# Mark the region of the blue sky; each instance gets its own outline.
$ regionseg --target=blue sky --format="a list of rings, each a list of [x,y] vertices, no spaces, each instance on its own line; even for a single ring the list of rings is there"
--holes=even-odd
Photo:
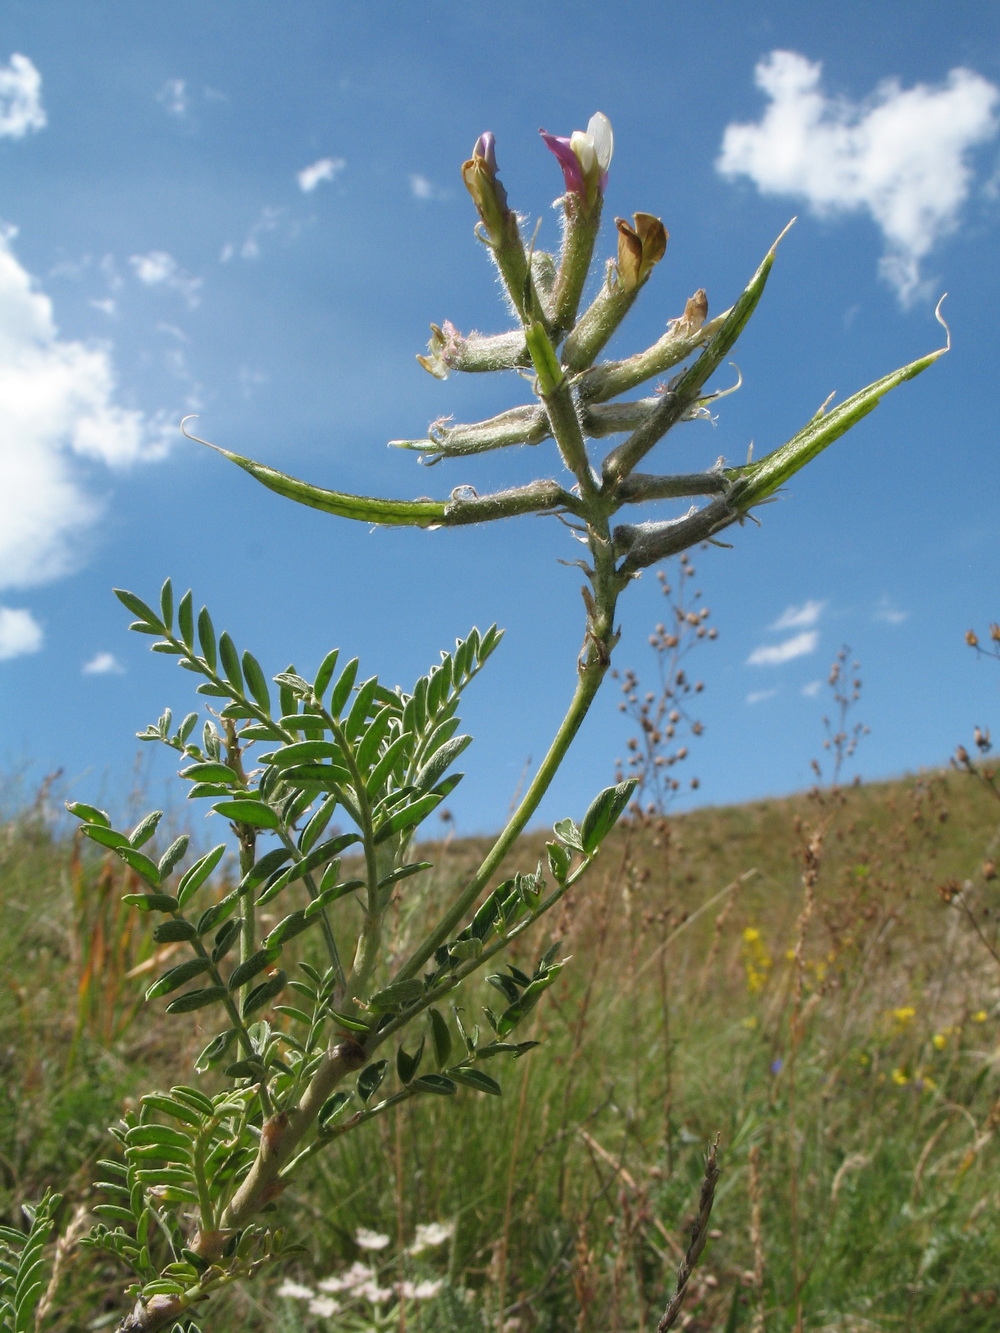
[[[616,131],[600,253],[612,253],[612,218],[644,210],[664,218],[670,245],[611,350],[624,355],[652,343],[702,285],[714,313],[730,305],[783,225],[795,214],[761,307],[734,352],[744,386],[719,404],[716,422],[683,425],[660,448],[662,469],[685,471],[769,450],[793,434],[833,390],[841,397],[942,343],[932,310],[942,291],[954,346],[947,358],[895,393],[733,538],[734,549],[695,553],[696,577],[719,637],[691,658],[705,730],[687,763],[701,786],[680,803],[744,800],[804,787],[822,742],[828,665],[845,642],[862,665],[860,773],[873,778],[938,764],[997,714],[997,674],[963,644],[965,630],[998,619],[997,241],[1000,212],[1000,12],[980,3],[682,4],[478,3],[174,3],[169,6],[3,0],[0,15],[0,768],[28,795],[43,773],[62,768],[64,794],[123,808],[138,781],[161,804],[172,765],[133,738],[168,703],[180,716],[194,706],[188,677],[128,633],[112,585],[152,598],[168,574],[271,671],[311,667],[336,643],[389,683],[408,684],[473,624],[506,626],[506,642],[466,698],[467,780],[449,802],[463,833],[498,825],[527,764],[538,759],[569,695],[583,621],[569,533],[553,520],[527,519],[479,530],[376,532],[289,505],[178,432],[187,411],[207,439],[325,486],[404,497],[501,486],[559,472],[550,445],[425,468],[385,442],[421,436],[435,417],[477,420],[527,398],[518,379],[433,380],[416,364],[432,321],[495,332],[507,321],[458,171],[480,132],[491,129],[511,204],[541,227],[539,246],[556,246],[561,173],[536,131],[570,134],[600,108]],[[588,722],[542,816],[577,815],[612,775],[628,734],[612,686]],[[652,680],[649,632],[664,610],[650,573],[622,599],[619,663]]]

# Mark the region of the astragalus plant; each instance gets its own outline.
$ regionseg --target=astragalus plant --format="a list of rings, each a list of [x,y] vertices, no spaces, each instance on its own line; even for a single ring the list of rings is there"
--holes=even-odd
[[[600,792],[581,820],[557,823],[544,861],[496,878],[561,764],[610,666],[618,638],[617,599],[643,570],[741,523],[789,478],[876,406],[886,392],[930,366],[943,348],[883,377],[833,409],[823,408],[790,440],[758,460],[679,476],[644,470],[670,428],[708,414],[717,393],[707,386],[756,309],[776,256],[773,246],[732,307],[710,318],[704,290],[696,292],[653,345],[622,360],[598,360],[666,251],[667,230],[650,212],[616,219],[616,249],[588,290],[612,155],[612,126],[600,112],[569,139],[543,134],[564,174],[562,241],[556,255],[535,248],[499,181],[493,135],[482,134],[461,173],[479,214],[476,232],[500,274],[514,326],[499,335],[461,334],[450,321],[435,326],[423,367],[442,380],[452,373],[518,373],[532,384],[533,400],[476,424],[435,423],[424,438],[393,442],[443,466],[485,451],[552,441],[551,476],[485,496],[463,482],[441,501],[375,499],[314,487],[224,449],[219,451],[281,496],[362,523],[440,528],[542,514],[566,524],[583,577],[584,628],[569,706],[539,767],[478,869],[446,899],[419,886],[429,867],[418,848],[420,826],[459,781],[452,768],[470,738],[459,733],[459,698],[501,641],[496,628],[469,633],[408,691],[386,685],[332,651],[310,677],[291,668],[268,681],[257,661],[165,583],[155,609],[129,592],[117,593],[153,646],[199,677],[212,714],[204,723],[192,712],[176,728],[168,711],[144,734],[176,750],[189,796],[206,802],[231,828],[240,859],[237,877],[224,878],[225,841],[188,865],[186,837],[155,850],[158,813],[124,833],[92,805],[71,805],[86,835],[127,862],[138,879],[130,901],[147,919],[167,963],[147,999],[212,1034],[196,1065],[202,1081],[149,1092],[114,1130],[90,1244],[117,1256],[133,1273],[121,1333],[211,1328],[210,1296],[298,1248],[281,1223],[281,1196],[290,1186],[307,1187],[311,1159],[402,1102],[430,1096],[500,1094],[496,1065],[529,1049],[516,1030],[564,965],[555,946],[528,972],[512,965],[487,977],[492,999],[475,1022],[448,1001],[459,982],[492,963],[581,879],[631,798],[633,781]],[[6,1329],[28,1330],[41,1287],[18,1270],[17,1243],[9,1238]],[[407,956],[389,958],[382,926],[393,901],[409,894],[420,907]],[[710,1190],[678,1282],[682,1288],[707,1227]],[[662,516],[662,503],[694,499],[681,515]]]

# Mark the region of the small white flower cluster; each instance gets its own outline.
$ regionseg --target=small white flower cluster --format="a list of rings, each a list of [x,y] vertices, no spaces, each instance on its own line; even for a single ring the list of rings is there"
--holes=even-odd
[[[416,1256],[438,1247],[450,1239],[454,1233],[454,1224],[434,1222],[429,1224],[417,1224],[414,1241],[408,1248],[407,1253],[412,1256]]]
[[[386,1248],[390,1243],[390,1236],[361,1227],[355,1234],[355,1242],[360,1249],[378,1251]]]
[[[395,1298],[401,1301],[433,1299],[444,1286],[444,1278],[415,1281],[404,1280],[388,1285],[382,1285],[375,1267],[357,1260],[345,1272],[322,1279],[317,1284],[318,1292],[301,1283],[286,1279],[278,1288],[276,1294],[287,1299],[307,1301],[309,1313],[322,1318],[330,1318],[342,1311],[346,1303],[363,1301],[372,1306],[383,1306]],[[407,1249],[406,1254],[416,1257],[443,1244],[453,1236],[454,1224],[432,1223],[417,1225],[414,1242]],[[360,1227],[353,1238],[360,1249],[375,1252],[386,1249],[390,1243],[390,1236]]]

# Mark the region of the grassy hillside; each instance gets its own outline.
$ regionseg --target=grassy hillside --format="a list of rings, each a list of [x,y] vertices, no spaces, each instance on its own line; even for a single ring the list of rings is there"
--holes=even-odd
[[[1000,1324],[999,1118],[1000,970],[995,951],[995,854],[1000,843],[1000,803],[968,774],[950,773],[663,819],[634,819],[607,845],[594,875],[516,962],[532,962],[554,938],[572,960],[523,1035],[543,1044],[518,1061],[494,1068],[505,1097],[425,1098],[340,1140],[338,1155],[318,1158],[311,1185],[279,1205],[305,1230],[312,1257],[294,1273],[269,1275],[221,1303],[208,1329],[272,1332],[401,1326],[399,1308],[374,1285],[316,1284],[361,1262],[374,1266],[385,1294],[396,1281],[447,1281],[437,1294],[407,1302],[406,1322],[420,1329],[655,1329],[697,1197],[707,1144],[719,1137],[722,1168],[710,1239],[684,1315],[693,1330],[995,1330]],[[193,1078],[179,1023],[140,1003],[152,950],[142,918],[119,906],[126,873],[119,862],[82,860],[77,845],[52,836],[42,819],[27,815],[1,829],[0,1149],[4,1222],[17,1223],[17,1200],[37,1198],[48,1183],[64,1190],[63,1223],[95,1201],[96,1159],[112,1155],[105,1129],[138,1093]],[[76,1248],[68,1253],[46,1327],[60,1332],[114,1326],[122,1279],[107,1259]],[[428,848],[432,879],[395,919],[399,949],[423,908],[478,852],[474,843]],[[470,1025],[492,992],[482,979],[456,999]],[[408,1254],[419,1224],[447,1223],[451,1236]],[[516,855],[520,869],[532,868],[543,839],[527,839]],[[358,1247],[358,1228],[389,1238],[382,1249]],[[299,1296],[278,1294],[282,1277],[301,1284]],[[340,1301],[348,1315],[324,1317],[324,1302]]]

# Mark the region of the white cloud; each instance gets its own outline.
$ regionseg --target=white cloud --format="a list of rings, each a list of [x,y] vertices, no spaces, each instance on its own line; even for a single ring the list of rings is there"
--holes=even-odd
[[[243,260],[257,260],[265,249],[262,243],[264,237],[273,237],[278,243],[287,247],[295,243],[305,228],[314,225],[315,218],[302,219],[292,216],[287,208],[264,205],[249,228],[242,244],[238,246],[231,241],[226,241],[220,253],[220,263],[228,263],[238,254]]]
[[[807,683],[802,687],[800,692],[803,697],[810,698],[814,698],[818,695],[823,683],[821,679],[817,679]]]
[[[275,232],[281,226],[285,213],[285,209],[265,206],[256,220],[251,226],[240,250],[240,257],[247,260],[259,258],[260,253],[259,237]]]
[[[745,700],[746,704],[751,706],[768,700],[776,696],[779,691],[775,688],[753,692],[747,695]]]
[[[901,624],[909,618],[910,612],[896,608],[887,596],[881,596],[872,617],[873,621],[896,625]]]
[[[189,107],[189,100],[186,88],[186,81],[180,77],[167,80],[156,95],[156,99],[165,109],[167,113],[179,119],[183,119],[186,115]]]
[[[453,191],[437,186],[428,178],[420,174],[410,174],[409,179],[411,192],[414,197],[421,200],[440,202],[449,199]]]
[[[0,137],[20,139],[30,130],[36,131],[42,129],[47,123],[46,114],[41,104],[41,76],[31,60],[21,54],[13,53],[7,66],[0,66]]]
[[[267,372],[244,365],[239,368],[238,379],[243,397],[247,402],[252,401],[258,389],[263,385],[268,383],[270,378]]]
[[[323,158],[304,168],[297,173],[296,178],[301,190],[307,193],[313,191],[322,181],[334,181],[337,175],[347,165],[344,158]]]
[[[160,287],[166,290],[175,291],[183,297],[189,308],[193,309],[199,304],[202,279],[187,274],[170,254],[164,251],[152,251],[147,254],[131,256],[129,262],[138,280],[147,286]]]
[[[0,606],[0,661],[39,651],[42,645],[43,635],[41,627],[27,609],[13,609]]]
[[[82,670],[83,674],[93,675],[114,674],[123,674],[124,669],[112,652],[102,651],[95,654],[95,656],[83,665]]]
[[[882,230],[886,249],[878,267],[905,306],[924,293],[919,266],[938,240],[955,230],[973,181],[969,149],[994,137],[1000,128],[997,112],[1000,89],[968,68],[951,69],[943,85],[902,88],[896,79],[887,79],[862,103],[825,94],[820,85],[822,65],[792,51],[773,51],[755,67],[755,81],[771,101],[758,124],[729,124],[724,133],[717,169],[726,176],[748,175],[762,192],[802,197],[817,216],[866,210]]]
[[[817,624],[823,611],[828,603],[824,600],[809,599],[800,606],[789,606],[770,627],[772,630],[779,631],[796,628],[808,628]]]
[[[754,649],[747,660],[747,665],[762,665],[766,666],[779,665],[798,657],[810,654],[815,651],[818,645],[819,635],[815,629],[803,632],[775,645],[764,645]]]
[[[122,469],[139,461],[161,457],[166,451],[166,428],[160,420],[151,421],[140,411],[116,404],[116,382],[109,346],[86,343],[59,338],[49,298],[38,289],[11,249],[14,231],[0,232],[0,477],[0,588],[35,586],[67,573],[79,564],[79,540],[100,515],[103,506],[91,489],[87,463]]]

